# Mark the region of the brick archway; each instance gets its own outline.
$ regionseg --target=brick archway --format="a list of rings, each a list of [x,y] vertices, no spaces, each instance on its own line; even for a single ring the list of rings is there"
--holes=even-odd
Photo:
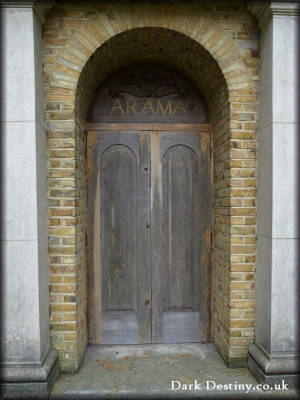
[[[56,48],[55,52],[45,56],[46,124],[49,142],[49,242],[51,282],[50,291],[51,328],[52,344],[59,353],[60,367],[65,370],[77,370],[86,345],[87,334],[86,323],[85,236],[85,124],[86,112],[95,90],[102,80],[118,66],[140,60],[154,60],[165,64],[172,63],[191,78],[206,97],[213,127],[214,191],[213,311],[213,338],[225,360],[233,364],[245,363],[249,343],[254,339],[254,312],[255,226],[256,222],[255,193],[256,179],[255,154],[256,102],[256,75],[247,66],[239,49],[225,31],[218,26],[211,12],[201,12],[193,6],[180,8],[169,5],[148,6],[144,5],[106,7],[101,11],[74,11],[71,17],[67,10],[60,10],[61,19],[48,17],[44,30],[53,30],[53,35],[45,41],[45,49]],[[59,20],[61,25],[50,27]],[[69,34],[63,37],[66,28]]]

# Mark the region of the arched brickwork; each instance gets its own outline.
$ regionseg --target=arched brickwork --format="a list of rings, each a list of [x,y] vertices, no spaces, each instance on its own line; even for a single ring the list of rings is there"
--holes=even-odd
[[[62,5],[52,9],[44,28],[45,46],[45,75],[46,121],[49,142],[49,242],[51,283],[50,290],[51,331],[53,347],[59,351],[60,367],[65,370],[77,370],[87,341],[86,316],[85,242],[85,123],[87,108],[97,87],[108,74],[122,65],[138,61],[150,60],[173,65],[191,78],[199,88],[206,99],[213,128],[214,186],[214,230],[212,270],[213,310],[213,339],[228,362],[237,364],[245,361],[248,347],[254,336],[254,310],[255,228],[255,190],[256,184],[255,145],[257,73],[256,66],[257,55],[253,50],[252,41],[247,54],[237,46],[234,38],[240,34],[237,28],[230,30],[231,35],[222,27],[227,21],[225,17],[231,15],[231,27],[240,20],[246,25],[250,36],[256,30],[250,18],[242,8],[234,10],[204,8],[200,6],[181,6],[164,3],[155,5],[101,5],[100,9],[83,5],[73,8]]]

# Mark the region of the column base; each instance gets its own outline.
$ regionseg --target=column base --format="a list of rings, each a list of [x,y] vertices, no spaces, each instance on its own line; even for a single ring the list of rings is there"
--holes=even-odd
[[[299,387],[299,357],[295,354],[286,354],[282,353],[270,356],[256,344],[254,344],[249,347],[248,362],[248,367],[253,376],[261,383],[265,383],[270,385],[281,384],[283,379],[286,384],[292,388]]]
[[[47,399],[57,378],[59,373],[57,361],[57,354],[52,350],[50,350],[44,360],[40,365],[34,364],[17,364],[17,363],[1,366],[1,393],[3,399]]]

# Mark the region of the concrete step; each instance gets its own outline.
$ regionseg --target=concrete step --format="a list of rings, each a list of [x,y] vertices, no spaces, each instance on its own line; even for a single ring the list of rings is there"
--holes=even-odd
[[[75,374],[62,374],[56,384],[50,396],[50,400],[57,400],[70,399],[75,400],[86,399],[90,400],[97,399],[228,399],[298,399],[298,392],[290,388],[286,390],[260,390],[255,379],[251,375],[247,368],[228,368],[217,351],[213,344],[188,343],[190,344],[163,344],[104,346],[92,346],[88,347],[80,370]]]

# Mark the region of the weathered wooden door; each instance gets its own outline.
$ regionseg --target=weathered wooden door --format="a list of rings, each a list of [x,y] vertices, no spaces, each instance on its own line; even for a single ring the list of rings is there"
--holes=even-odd
[[[210,179],[210,135],[208,123],[189,123],[184,112],[185,104],[177,108],[182,114],[182,120],[172,118],[176,107],[170,100],[154,104],[148,97],[141,101],[148,105],[140,115],[144,123],[140,123],[137,106],[138,101],[116,97],[120,102],[113,101],[111,110],[116,111],[117,125],[114,120],[106,121],[102,114],[100,121],[94,117],[88,125],[87,164],[88,187],[87,210],[89,293],[89,334],[91,344],[101,344],[174,343],[207,341],[209,333],[209,263],[211,222]],[[135,123],[123,121],[126,105],[130,115],[134,103]]]
[[[151,248],[152,270],[152,341],[159,343],[173,343],[207,341],[208,317],[207,313],[208,301],[208,273],[210,238],[210,177],[209,170],[210,138],[208,133],[188,131],[164,131],[151,133]]]
[[[102,132],[90,132],[88,136],[88,157],[90,161],[88,187],[88,206],[89,242],[94,250],[91,255],[93,266],[93,278],[90,282],[90,289],[93,293],[92,300],[92,315],[90,321],[90,333],[92,337],[92,342],[100,343],[151,343],[151,289],[150,212],[150,137],[146,132],[130,131],[104,131]]]

